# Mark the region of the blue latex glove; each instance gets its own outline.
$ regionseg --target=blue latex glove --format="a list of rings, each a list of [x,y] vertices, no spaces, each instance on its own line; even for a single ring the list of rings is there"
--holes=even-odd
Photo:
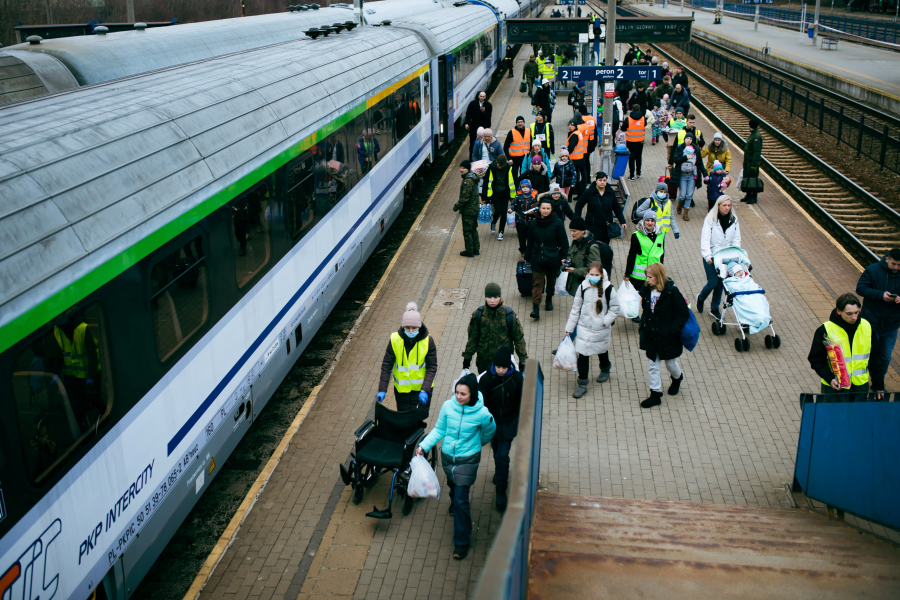
[[[679,231],[678,233],[677,231],[674,235],[675,239],[679,239],[680,235]]]
[[[386,392],[379,392],[376,394],[376,398],[379,403],[383,401],[384,400],[386,396]]]
[[[420,391],[418,397],[420,401],[422,404],[426,404],[428,401],[428,396],[427,392],[423,391]]]

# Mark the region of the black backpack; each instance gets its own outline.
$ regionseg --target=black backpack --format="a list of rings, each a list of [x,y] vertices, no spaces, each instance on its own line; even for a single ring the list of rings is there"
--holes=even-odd
[[[513,332],[513,323],[515,318],[513,314],[513,309],[506,305],[506,318],[509,340],[514,341]],[[480,325],[485,307],[484,304],[476,309],[474,317],[476,320],[479,331],[479,338],[480,336]]]

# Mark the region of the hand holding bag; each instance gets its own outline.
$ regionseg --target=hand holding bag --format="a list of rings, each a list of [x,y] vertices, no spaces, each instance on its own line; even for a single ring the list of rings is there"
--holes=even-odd
[[[407,492],[410,497],[415,498],[440,498],[440,483],[435,473],[427,459],[421,455],[416,455],[411,459],[410,466],[411,470]]]
[[[577,353],[573,342],[569,335],[566,335],[559,346],[553,361],[553,367],[566,371],[577,371]]]

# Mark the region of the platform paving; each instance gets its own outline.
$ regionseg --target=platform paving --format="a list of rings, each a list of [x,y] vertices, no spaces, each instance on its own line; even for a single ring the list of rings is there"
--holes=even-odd
[[[858,44],[841,40],[836,50],[826,50],[817,45],[813,46],[805,31],[801,39],[798,20],[793,30],[765,24],[765,20],[760,20],[758,30],[754,30],[754,21],[725,14],[721,25],[714,25],[714,13],[686,6],[683,13],[678,2],[670,2],[664,9],[661,4],[640,4],[635,7],[649,14],[674,17],[694,16],[693,29],[759,51],[768,46],[770,55],[802,66],[879,92],[896,99],[900,98],[900,66],[896,51]],[[828,34],[827,30],[821,30],[820,34]]]
[[[765,350],[761,335],[754,336],[750,353],[735,353],[732,335],[716,338],[709,333],[710,316],[698,316],[703,331],[697,349],[680,360],[686,376],[680,396],[665,398],[662,407],[643,411],[637,403],[648,395],[645,356],[639,351],[636,325],[620,319],[612,334],[612,378],[604,385],[592,383],[585,398],[573,400],[576,375],[552,369],[551,352],[561,339],[572,299],[555,298],[556,309],[535,322],[528,318],[531,301],[516,294],[517,241],[512,231],[502,243],[481,224],[481,255],[471,260],[458,256],[464,246],[458,216],[451,209],[458,196],[460,178],[453,168],[438,187],[384,283],[350,337],[331,376],[325,383],[260,495],[206,583],[201,598],[392,598],[466,598],[472,593],[502,515],[493,508],[492,463],[489,446],[484,449],[478,479],[471,491],[474,524],[472,553],[463,561],[452,560],[452,519],[447,513],[449,499],[418,501],[410,516],[379,522],[363,516],[374,505],[384,506],[388,481],[380,481],[356,507],[340,481],[338,465],[346,461],[353,446],[353,433],[372,412],[384,348],[408,301],[415,300],[438,346],[439,367],[431,425],[459,370],[470,313],[483,302],[484,285],[497,281],[523,324],[530,358],[541,360],[546,378],[540,484],[550,493],[778,507],[778,487],[791,479],[799,425],[798,394],[818,389],[818,381],[805,360],[813,330],[827,317],[837,295],[853,289],[861,269],[770,181],[755,208],[738,205],[744,244],[755,264],[754,277],[765,288],[783,345],[780,350]],[[682,238],[667,242],[666,263],[677,285],[691,301],[705,282],[698,249],[702,212],[695,211],[689,223],[678,219]],[[504,80],[493,96],[496,133],[502,141],[517,115],[531,115],[527,97],[518,92],[519,77]],[[629,184],[633,198],[647,196],[664,170],[664,146],[646,147],[643,178]],[[436,293],[450,287],[469,291],[461,309],[431,308]],[[620,282],[626,259],[627,240],[616,240],[613,278]],[[554,128],[561,133],[571,113],[563,98],[554,116]],[[529,50],[525,47],[515,63],[518,76]],[[733,150],[734,172],[740,171],[741,153]],[[698,124],[710,139],[713,129],[702,118]],[[900,383],[892,370],[888,385]],[[705,188],[697,198],[705,205]]]

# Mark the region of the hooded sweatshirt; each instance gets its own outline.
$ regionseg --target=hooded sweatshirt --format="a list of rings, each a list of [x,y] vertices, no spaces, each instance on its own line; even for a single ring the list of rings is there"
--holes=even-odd
[[[414,346],[428,335],[429,346],[424,361],[426,371],[422,387],[422,391],[430,391],[438,368],[436,353],[436,344],[433,337],[429,336],[429,331],[423,322],[415,338],[409,338],[405,333],[402,327],[397,330],[403,340],[405,349],[407,353],[411,352]],[[378,391],[383,392],[387,391],[392,379],[392,372],[395,361],[395,355],[389,339],[383,359]],[[418,359],[414,360],[412,355],[410,360],[418,364]]]

